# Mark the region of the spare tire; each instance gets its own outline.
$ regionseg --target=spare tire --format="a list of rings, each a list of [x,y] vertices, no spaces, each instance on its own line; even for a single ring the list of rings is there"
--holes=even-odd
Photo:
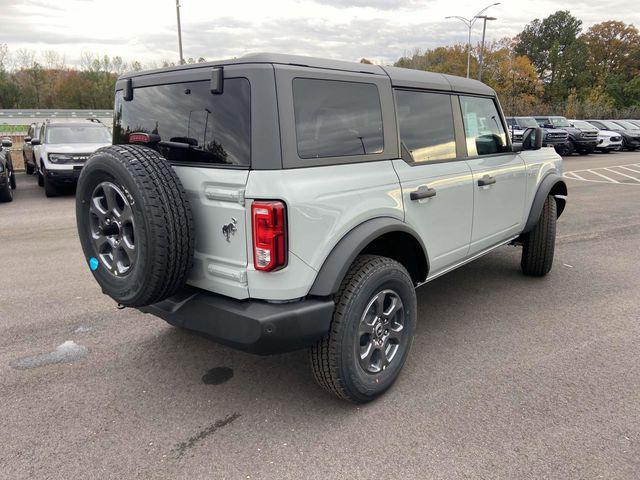
[[[155,150],[137,145],[114,145],[99,149],[89,158],[79,177],[76,195],[76,212],[78,233],[87,263],[103,292],[123,306],[139,307],[158,302],[174,294],[185,282],[193,261],[194,243],[193,217],[185,191],[177,175],[167,160]]]

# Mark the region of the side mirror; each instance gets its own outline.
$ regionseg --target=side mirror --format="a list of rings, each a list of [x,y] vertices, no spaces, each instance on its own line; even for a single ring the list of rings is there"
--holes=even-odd
[[[543,128],[552,129],[556,128],[551,124],[549,123],[545,123],[544,125],[543,123]]]
[[[2,139],[2,147],[8,148],[12,147],[12,143],[11,140],[7,139]]]
[[[543,140],[544,136],[544,132],[542,128],[527,128],[523,134],[522,146],[522,150],[538,150],[542,148]]]
[[[23,141],[25,142],[23,143],[30,143],[32,139],[30,136],[26,136]]]
[[[31,145],[34,146],[40,145],[41,143],[39,139],[32,139],[31,141]]]

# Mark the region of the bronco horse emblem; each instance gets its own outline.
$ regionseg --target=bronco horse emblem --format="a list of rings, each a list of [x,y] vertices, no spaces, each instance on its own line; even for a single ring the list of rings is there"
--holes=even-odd
[[[227,242],[230,242],[230,237],[236,233],[237,229],[237,219],[233,217],[232,216],[231,222],[227,224],[222,227],[222,232],[225,237]]]

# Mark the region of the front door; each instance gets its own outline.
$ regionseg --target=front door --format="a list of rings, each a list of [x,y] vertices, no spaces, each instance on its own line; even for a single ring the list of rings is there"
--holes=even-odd
[[[395,90],[396,104],[403,154],[403,160],[395,160],[393,164],[400,181],[405,214],[405,221],[417,231],[426,246],[430,264],[430,277],[463,260],[467,255],[471,233],[473,205],[473,187],[471,171],[466,161],[460,159],[455,140],[451,95],[446,94],[406,90]]]
[[[506,137],[506,132],[494,100],[491,98],[460,96],[460,105],[463,117],[468,155],[468,163],[472,171],[474,204],[473,227],[469,254],[471,255],[496,245],[517,235],[522,225],[526,187],[526,169],[523,161],[517,153],[511,152]]]

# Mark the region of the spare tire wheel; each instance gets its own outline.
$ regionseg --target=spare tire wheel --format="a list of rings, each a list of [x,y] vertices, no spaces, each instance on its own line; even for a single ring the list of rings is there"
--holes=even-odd
[[[99,149],[90,157],[80,175],[76,195],[76,213],[78,233],[85,257],[94,276],[104,292],[123,306],[139,307],[158,302],[174,294],[185,282],[193,260],[194,242],[193,217],[185,191],[177,175],[167,160],[155,150],[137,145],[115,145]]]

